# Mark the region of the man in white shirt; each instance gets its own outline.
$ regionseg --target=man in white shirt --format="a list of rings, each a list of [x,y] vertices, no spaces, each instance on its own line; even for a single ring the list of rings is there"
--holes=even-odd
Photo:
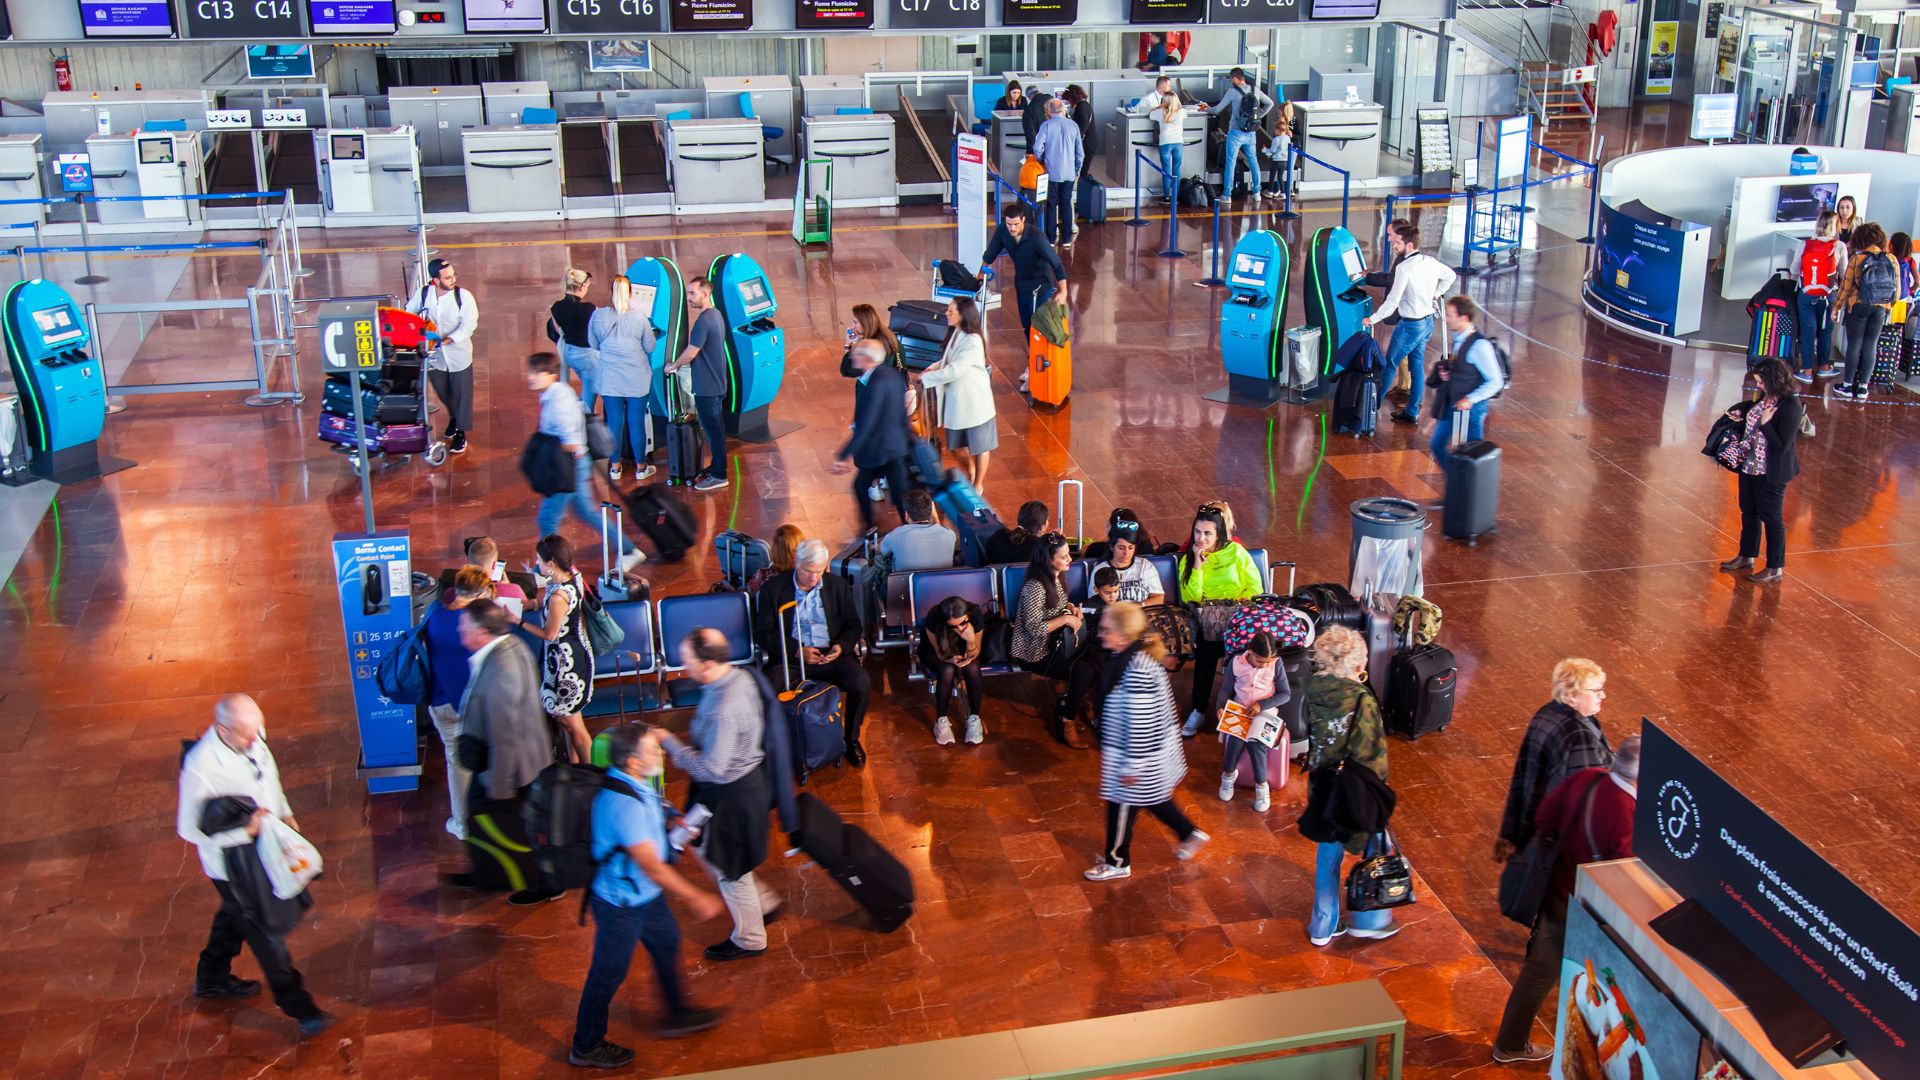
[[[260,981],[234,977],[230,967],[243,942],[252,949],[280,1009],[297,1021],[303,1039],[330,1027],[336,1018],[320,1009],[306,989],[282,938],[247,917],[229,880],[227,851],[254,842],[266,817],[274,816],[298,832],[298,826],[281,785],[277,764],[263,737],[264,716],[251,697],[234,693],[217,702],[214,723],[183,756],[179,782],[178,835],[196,847],[205,873],[220,895],[221,904],[213,919],[207,945],[200,955],[194,993],[201,998],[247,998],[259,993]],[[246,825],[210,835],[201,831],[202,816],[209,801],[229,796],[250,798],[257,808]]]
[[[1405,407],[1391,416],[1394,421],[1412,425],[1417,422],[1425,387],[1424,355],[1438,318],[1442,298],[1456,285],[1457,273],[1440,260],[1419,250],[1421,235],[1417,227],[1402,218],[1389,227],[1389,246],[1394,258],[1392,282],[1378,310],[1398,319],[1392,330],[1381,375],[1381,398],[1403,362],[1410,365],[1411,392]],[[1366,319],[1362,323],[1370,330],[1374,320]]]
[[[445,259],[433,259],[427,264],[428,283],[407,300],[405,310],[431,320],[436,328],[426,336],[431,349],[426,359],[428,379],[448,414],[446,434],[449,453],[465,453],[472,417],[473,382],[471,337],[477,327],[478,309],[471,292],[458,286],[453,265]]]

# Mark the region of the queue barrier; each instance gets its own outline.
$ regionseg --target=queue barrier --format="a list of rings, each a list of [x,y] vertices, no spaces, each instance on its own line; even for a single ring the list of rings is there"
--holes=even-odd
[[[1283,180],[1285,200],[1281,217],[1286,220],[1291,220],[1299,215],[1292,208],[1293,192],[1292,158],[1296,157],[1317,164],[1326,169],[1340,174],[1342,180],[1341,213],[1340,228],[1348,228],[1351,190],[1351,172],[1316,157],[1304,151],[1295,143],[1289,141],[1287,148],[1288,154],[1286,174]],[[1258,184],[1258,177],[1254,176],[1254,184]]]
[[[1523,231],[1528,192],[1534,188],[1586,177],[1593,177],[1589,198],[1588,233],[1577,242],[1590,245],[1594,242],[1597,228],[1598,170],[1605,146],[1604,136],[1597,145],[1595,162],[1587,162],[1530,140],[1527,145],[1575,166],[1572,171],[1545,178],[1533,178],[1523,174],[1519,184],[1486,188],[1473,184],[1460,192],[1413,194],[1389,194],[1386,198],[1381,232],[1383,246],[1386,227],[1394,220],[1396,207],[1441,204],[1463,199],[1468,203],[1461,263],[1453,268],[1462,276],[1472,276],[1481,270],[1471,265],[1471,255],[1477,251],[1486,252],[1489,268],[1497,251],[1518,251],[1524,235],[1492,235],[1484,239],[1477,237],[1477,225],[1482,218],[1488,218],[1496,228],[1500,223],[1498,201],[1501,193],[1520,191],[1518,210],[1513,216]],[[1490,195],[1495,200],[1495,210],[1484,215],[1476,210],[1477,199]]]
[[[1178,182],[1158,163],[1148,158],[1143,151],[1135,150],[1136,162],[1147,166],[1171,184],[1175,193],[1175,199],[1171,201],[1167,218],[1165,245],[1158,255],[1163,258],[1184,258],[1188,253],[1177,247],[1176,240],[1178,217]],[[1142,203],[1141,179],[1143,175],[1136,167],[1134,216],[1125,223],[1132,227],[1144,226],[1149,223],[1140,214]]]

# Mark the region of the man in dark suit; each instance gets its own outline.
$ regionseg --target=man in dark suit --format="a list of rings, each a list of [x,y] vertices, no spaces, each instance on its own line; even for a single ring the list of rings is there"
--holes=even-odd
[[[909,429],[906,408],[906,376],[887,362],[885,348],[880,342],[865,338],[851,348],[852,363],[859,372],[852,435],[840,450],[831,472],[846,473],[845,462],[850,458],[858,470],[851,488],[865,529],[874,528],[876,518],[866,491],[875,480],[885,479],[895,510],[905,522],[903,496],[908,487],[906,464]]]
[[[466,838],[474,866],[470,873],[449,875],[449,883],[462,887],[512,891],[509,903],[528,907],[563,895],[545,888],[533,866],[522,813],[532,782],[553,759],[548,723],[541,703],[539,663],[530,647],[512,631],[513,620],[504,607],[483,598],[463,608],[458,624],[461,642],[470,652],[474,669],[459,707],[460,729],[456,750],[462,764],[473,772],[468,804],[469,830]]]
[[[838,686],[845,695],[846,759],[857,768],[867,759],[859,738],[872,686],[855,650],[862,635],[862,622],[848,581],[828,572],[830,552],[823,540],[808,539],[797,548],[793,572],[775,576],[764,583],[758,596],[755,638],[761,654],[767,658],[767,674],[777,690],[799,681],[802,658],[806,677]],[[787,657],[787,670],[781,671],[781,656]]]

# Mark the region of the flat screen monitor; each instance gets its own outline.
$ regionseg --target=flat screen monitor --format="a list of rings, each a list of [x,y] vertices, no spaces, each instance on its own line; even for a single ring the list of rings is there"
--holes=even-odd
[[[1077,20],[1078,0],[1004,0],[1002,11],[1003,26],[1052,26],[1071,25]]]
[[[637,311],[650,316],[653,310],[657,289],[654,285],[631,285],[629,310]]]
[[[88,38],[173,37],[172,4],[167,0],[81,0],[79,7],[82,19],[83,35]]]
[[[355,135],[335,134],[330,137],[329,156],[331,160],[341,161],[366,159],[364,135]]]
[[[875,0],[796,0],[795,14],[796,28],[800,30],[870,30],[875,20]]]
[[[1816,221],[1823,210],[1833,209],[1838,199],[1838,183],[1782,184],[1777,200],[1775,222],[1780,223],[1811,223]]]
[[[753,6],[751,0],[671,0],[670,23],[672,32],[710,32],[751,30],[753,23]]]
[[[66,305],[41,309],[32,313],[32,318],[45,344],[51,346],[61,344],[81,336],[83,329],[76,317],[72,307]]]
[[[1264,258],[1242,253],[1235,256],[1232,274],[1233,283],[1255,286],[1265,286],[1268,260]]]
[[[773,305],[763,278],[753,278],[740,285],[740,297],[745,313],[749,316],[753,316]]]
[[[1190,24],[1202,22],[1207,16],[1207,0],[1129,0],[1128,11],[1130,24],[1149,26]]]
[[[172,138],[144,138],[138,140],[138,162],[143,165],[164,164],[171,164],[176,161]]]
[[[1312,0],[1309,12],[1310,20],[1370,20],[1377,19],[1379,15],[1379,0]]]
[[[391,34],[396,31],[395,0],[308,0],[309,20],[312,32],[317,35],[370,34]]]
[[[1351,282],[1358,282],[1364,278],[1366,271],[1363,257],[1358,247],[1349,247],[1343,253],[1343,267]]]
[[[467,32],[503,32],[540,34],[547,31],[545,0],[464,0],[464,24]]]

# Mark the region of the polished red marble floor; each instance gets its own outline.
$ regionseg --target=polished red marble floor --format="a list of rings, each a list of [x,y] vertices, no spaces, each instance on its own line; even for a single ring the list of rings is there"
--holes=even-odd
[[[1378,975],[1411,1018],[1410,1071],[1432,1077],[1479,1069],[1524,936],[1494,911],[1489,850],[1516,741],[1561,656],[1594,656],[1610,673],[1606,724],[1616,737],[1655,717],[1899,914],[1913,920],[1920,871],[1887,855],[1920,840],[1920,692],[1915,689],[1920,524],[1902,489],[1917,479],[1915,403],[1809,402],[1819,428],[1788,498],[1789,578],[1765,589],[1713,573],[1738,531],[1731,482],[1697,452],[1708,423],[1738,393],[1739,357],[1657,349],[1587,321],[1576,302],[1583,247],[1544,233],[1540,252],[1470,283],[1512,345],[1518,377],[1490,426],[1506,455],[1500,532],[1476,549],[1429,541],[1425,577],[1463,671],[1456,724],[1442,736],[1390,747],[1402,835],[1426,886],[1397,939],[1312,949],[1305,942],[1312,850],[1292,826],[1305,792],[1297,777],[1265,818],[1213,798],[1217,746],[1195,740],[1182,800],[1216,841],[1190,865],[1149,825],[1130,882],[1093,886],[1078,877],[1100,841],[1095,759],[1047,742],[1035,717],[1040,691],[1021,678],[990,682],[985,747],[933,747],[927,698],[895,658],[880,663],[869,768],[825,776],[817,790],[907,860],[922,894],[919,916],[898,934],[876,935],[822,874],[776,856],[769,871],[797,915],[774,925],[766,958],[716,968],[696,948],[725,934],[719,923],[687,928],[693,991],[733,1010],[721,1029],[680,1043],[637,1042],[649,1073],[683,1073]],[[567,903],[525,912],[437,886],[463,855],[442,830],[445,793],[433,764],[419,794],[369,799],[354,776],[356,748],[325,541],[361,523],[355,478],[313,439],[318,380],[308,347],[305,407],[250,410],[229,394],[140,399],[110,423],[114,448],[140,467],[63,492],[7,585],[0,611],[0,807],[9,823],[0,858],[0,1070],[19,1076],[341,1074],[381,1077],[558,1075],[590,941]],[[1242,409],[1201,399],[1222,382],[1213,330],[1219,295],[1194,286],[1201,260],[1158,260],[1159,229],[1091,228],[1071,256],[1077,385],[1064,409],[1034,409],[1013,389],[1021,354],[1010,309],[991,318],[1003,439],[988,491],[1007,510],[1069,476],[1086,480],[1090,520],[1126,504],[1171,536],[1205,497],[1231,500],[1245,536],[1300,564],[1303,581],[1345,579],[1349,502],[1371,494],[1429,495],[1439,482],[1420,433],[1385,424],[1371,440],[1325,436],[1320,408]],[[461,536],[489,530],[517,562],[531,549],[534,511],[515,461],[535,411],[518,373],[567,264],[608,275],[642,254],[667,254],[692,267],[728,250],[751,252],[773,276],[789,341],[789,381],[774,412],[808,426],[770,446],[735,446],[738,483],[693,503],[703,530],[766,533],[785,520],[835,542],[853,533],[853,500],[825,468],[849,421],[852,398],[835,370],[848,307],[921,295],[922,267],[951,248],[950,219],[919,209],[843,212],[832,253],[797,250],[779,219],[437,229],[432,237],[482,303],[477,449],[437,470],[416,462],[378,476],[379,522],[408,529],[424,566],[452,560]],[[260,1004],[199,1003],[189,986],[214,894],[171,829],[178,740],[204,728],[215,696],[238,689],[259,697],[294,804],[329,861],[314,918],[291,942],[314,990],[344,1018],[323,1040],[296,1047],[290,1023]],[[400,279],[405,234],[338,231],[309,238],[310,294],[357,293]],[[222,330],[177,316],[156,331],[131,378],[246,362]],[[651,575],[664,592],[704,589],[717,573],[709,550]],[[243,286],[241,266],[198,259],[181,293],[227,294]],[[656,1005],[640,969],[614,1012],[615,1037],[632,1035]],[[1338,211],[1316,204],[1299,223],[1235,214],[1227,228],[1324,226]],[[1203,246],[1199,219],[1182,224],[1189,247]]]

